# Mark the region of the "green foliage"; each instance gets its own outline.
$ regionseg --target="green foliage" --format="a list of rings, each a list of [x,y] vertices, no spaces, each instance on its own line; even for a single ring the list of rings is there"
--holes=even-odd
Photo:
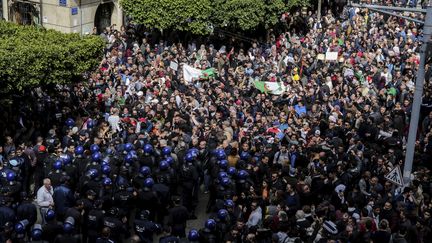
[[[310,1],[312,0],[288,0],[287,3],[287,8],[290,9],[297,7],[305,7],[310,5]]]
[[[271,28],[269,27],[273,26],[278,23],[279,19],[280,19],[282,14],[288,10],[288,6],[285,2],[284,0],[271,0],[267,1],[269,2],[266,6],[266,15],[264,21],[266,29],[267,28]],[[309,0],[304,0],[301,2],[306,2]]]
[[[41,29],[33,26],[22,26],[4,21],[0,21],[0,92],[2,93],[30,88],[40,85],[67,83],[81,78],[83,73],[97,67],[103,54],[104,42],[99,36],[92,36],[80,37],[79,34],[64,34],[57,31]]]
[[[140,23],[149,28],[156,28],[160,30],[175,29],[189,31],[195,34],[205,34],[209,32],[209,18],[211,14],[211,0],[193,0],[195,1],[187,0],[121,0],[120,3],[125,11],[133,18],[136,23]]]
[[[215,14],[213,15],[216,17],[215,21],[221,23],[222,28],[226,26],[243,30],[248,30],[256,28],[259,24],[263,22],[265,17],[265,12],[266,6],[264,0],[218,0],[214,2],[218,4],[214,9]]]
[[[167,30],[172,29],[189,31],[195,34],[206,34],[210,31],[209,26],[211,25],[223,28],[226,27],[243,30],[252,30],[260,25],[264,25],[267,29],[273,26],[279,21],[282,13],[294,7],[303,6],[307,6],[311,0],[121,0],[120,3],[128,15],[132,17],[135,22],[143,25],[149,28],[156,28],[160,30]]]

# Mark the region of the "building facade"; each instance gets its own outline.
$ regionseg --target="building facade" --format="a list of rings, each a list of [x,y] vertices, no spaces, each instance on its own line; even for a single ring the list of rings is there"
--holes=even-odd
[[[58,30],[67,33],[79,33],[84,34],[93,32],[95,26],[99,32],[104,28],[115,24],[119,27],[124,24],[123,13],[117,0],[1,0],[1,17],[9,21],[27,25],[29,24],[40,25],[46,28]]]

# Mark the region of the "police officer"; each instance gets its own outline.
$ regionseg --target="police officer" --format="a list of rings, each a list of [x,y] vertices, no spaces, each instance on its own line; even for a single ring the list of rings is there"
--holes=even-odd
[[[159,162],[159,167],[157,171],[156,170],[156,175],[157,181],[166,185],[170,187],[170,192],[173,196],[176,190],[177,189],[173,187],[173,179],[170,171],[169,170],[169,163],[165,160],[163,160]]]
[[[50,209],[48,209],[45,214],[45,222],[46,222],[42,227],[42,231],[43,231],[42,235],[42,239],[45,240],[49,242],[53,242],[57,235],[61,233],[63,229],[62,230],[62,225],[57,222],[56,217],[54,210]]]
[[[236,189],[236,193],[238,196],[242,192],[248,191],[250,187],[251,186],[253,185],[252,181],[249,178],[249,173],[245,170],[240,170],[237,175]]]
[[[135,233],[140,237],[141,242],[148,243],[152,243],[153,241],[153,237],[154,233],[158,233],[157,234],[161,233],[161,229],[162,229],[161,225],[157,224],[152,221],[148,219],[150,213],[148,210],[144,210],[140,212],[139,217],[135,219],[134,224],[134,229]]]
[[[103,202],[103,209],[105,209],[107,210],[112,207],[113,191],[113,186],[112,188],[113,183],[111,179],[107,177],[102,180],[102,186],[98,194],[98,198],[102,200]]]
[[[66,176],[66,174],[62,169],[63,165],[63,161],[59,159],[58,159],[53,163],[52,167],[54,171],[50,171],[47,177],[51,179],[51,184],[54,188],[60,185],[61,183],[61,178],[65,176]]]
[[[199,231],[200,240],[198,241],[201,243],[214,243],[218,242],[216,234],[216,230],[217,224],[215,220],[213,219],[208,219],[205,223],[205,227]]]
[[[29,158],[25,153],[24,155],[22,147],[18,146],[15,153],[14,157],[9,160],[10,162],[11,169],[16,172],[17,176],[17,180],[22,181],[24,188],[27,192],[28,187],[29,189],[30,183],[29,185],[30,180],[29,176],[31,167]],[[17,162],[13,164],[11,162],[13,160]]]
[[[127,237],[128,237],[129,233],[127,227],[127,221],[126,217],[124,217],[120,219],[119,210],[118,208],[114,207],[112,207],[108,212],[107,216],[103,218],[105,219],[103,221],[104,226],[110,228],[110,230],[112,235],[112,239],[116,242],[120,242]]]
[[[231,224],[228,211],[225,209],[220,209],[217,214],[217,228],[216,230],[218,239],[224,239],[225,235],[229,232],[231,225]]]
[[[228,216],[230,220],[230,225],[234,225],[238,219],[240,219],[242,216],[242,210],[238,207],[235,204],[233,200],[229,199],[227,199],[224,204],[225,208],[228,212],[229,215]]]
[[[91,155],[91,163],[86,166],[85,171],[94,170],[96,170],[100,175],[101,171],[101,166],[100,162],[102,161],[102,155],[101,153],[97,151]]]
[[[188,209],[189,213],[191,219],[196,219],[194,213],[197,202],[196,196],[198,189],[198,179],[199,175],[197,170],[193,163],[194,163],[194,159],[193,154],[189,153],[185,155],[184,163],[181,167],[180,174],[180,178],[182,189],[182,193],[183,205]]]
[[[36,222],[37,218],[37,208],[29,198],[27,193],[25,192],[21,192],[21,197],[22,201],[18,207],[16,211],[17,220],[22,220],[26,219],[29,221],[29,225],[32,225]]]
[[[100,191],[102,184],[99,176],[99,172],[95,169],[90,169],[80,178],[79,189],[79,193],[82,195],[90,189],[96,192],[96,191]]]
[[[186,236],[185,230],[187,221],[189,218],[189,213],[187,209],[187,208],[182,205],[181,206],[181,201],[180,197],[174,195],[173,200],[174,206],[168,210],[168,225],[171,226],[172,230],[172,235],[182,238]]]
[[[64,175],[60,180],[61,185],[55,188],[54,191],[53,195],[54,205],[58,220],[63,220],[64,218],[64,214],[68,208],[73,207],[75,202],[75,198],[74,193],[69,183],[70,183],[70,178],[66,175]]]
[[[134,187],[139,188],[143,188],[145,179],[149,177],[151,174],[151,168],[147,166],[141,166],[141,167],[138,173],[133,179],[133,181]]]
[[[11,204],[8,198],[6,198],[2,197],[0,203],[1,203],[0,208],[0,215],[3,217],[0,217],[0,226],[4,226],[9,222],[15,222],[16,218],[16,215],[14,211],[10,206]]]
[[[63,159],[63,169],[67,176],[69,176],[70,180],[70,184],[71,188],[75,188],[76,185],[78,181],[79,177],[78,169],[74,163],[73,164],[72,158],[69,154],[65,154],[64,158]]]
[[[198,243],[200,239],[200,237],[199,232],[195,229],[191,229],[188,234],[188,239],[190,243]]]
[[[94,207],[95,200],[97,193],[92,190],[88,190],[86,193],[86,198],[82,199],[83,205],[83,209],[82,216],[83,224],[84,226],[88,225],[88,214]],[[83,242],[87,242],[88,232],[88,227],[83,227],[82,230],[82,236]]]
[[[26,239],[27,232],[29,232],[30,228],[29,221],[26,219],[19,221],[15,224],[15,242],[24,242],[25,237]]]
[[[81,241],[81,237],[77,232],[77,231],[75,227],[75,222],[73,218],[72,217],[68,217],[63,224],[63,234],[60,234],[55,238],[54,243],[79,243],[83,242]]]
[[[19,181],[16,181],[16,173],[12,171],[9,171],[6,176],[7,184],[2,186],[1,191],[1,196],[6,198],[11,202],[13,203],[18,202],[19,198],[20,198],[21,184]]]
[[[30,239],[32,239],[28,242],[33,243],[49,243],[48,241],[42,240],[43,230],[42,231],[42,226],[39,224],[35,224],[32,229],[30,235]]]
[[[156,165],[155,162],[156,162],[155,158],[153,154],[153,148],[151,144],[145,144],[143,148],[143,155],[142,153],[139,157],[139,162],[141,166],[147,166],[151,168],[152,168]]]
[[[4,164],[0,162],[0,185],[2,186],[4,186],[10,183],[8,181],[7,179],[7,176],[9,172],[14,172],[14,171],[7,167],[3,165]]]
[[[77,168],[79,174],[84,174],[85,172],[85,170],[88,164],[89,163],[91,162],[90,159],[86,158],[84,155],[84,147],[82,146],[77,146],[75,149],[75,155],[74,164],[76,164]]]
[[[13,221],[10,221],[3,224],[2,229],[4,230],[0,231],[0,242],[13,242],[14,226],[12,222]]]
[[[131,187],[126,188],[126,186],[124,185],[120,185],[118,189],[114,194],[114,206],[120,208],[122,213],[126,215],[129,220],[129,222],[132,221],[135,215],[131,215],[134,214],[136,199],[133,193],[134,189]]]
[[[157,208],[159,205],[159,200],[156,193],[154,192],[153,188],[154,184],[154,180],[151,178],[147,178],[144,183],[144,188],[140,191],[136,192],[138,193],[137,202],[138,208],[141,212],[143,210],[147,210],[150,212],[149,219],[154,221],[155,217],[155,212]]]
[[[167,214],[167,210],[168,208],[171,204],[171,197],[170,190],[168,186],[158,181],[156,181],[156,182],[153,186],[153,190],[156,194],[159,201],[160,206],[157,208],[156,213],[156,222],[160,224],[164,223],[164,219]]]
[[[111,171],[111,166],[108,164],[104,162],[103,163],[101,167],[102,176],[103,178],[108,177],[110,177],[111,173],[112,169]]]
[[[104,227],[101,232],[100,237],[97,238],[95,242],[98,243],[117,243],[112,240],[111,237],[111,229],[108,227]]]
[[[180,243],[180,239],[177,237],[172,235],[171,232],[171,227],[167,226],[165,226],[163,230],[163,234],[159,239],[159,243]]]
[[[104,213],[103,209],[102,211],[103,201],[101,200],[96,200],[94,204],[94,208],[90,210],[87,216],[86,226],[87,230],[87,241],[88,243],[95,242],[98,237],[98,235],[101,231],[103,227]]]
[[[210,212],[214,207],[216,202],[217,196],[217,187],[219,182],[218,179],[219,172],[225,167],[225,161],[224,163],[223,161],[221,166],[221,161],[226,160],[226,154],[224,150],[222,149],[216,149],[214,153],[214,156],[211,157],[207,166],[205,166],[205,169],[206,167],[210,182],[209,183],[209,200],[207,206],[207,212]]]
[[[70,217],[74,219],[74,225],[76,232],[81,233],[81,227],[83,224],[83,215],[84,203],[82,199],[80,199],[76,201],[74,206],[67,209],[65,215],[66,219]]]

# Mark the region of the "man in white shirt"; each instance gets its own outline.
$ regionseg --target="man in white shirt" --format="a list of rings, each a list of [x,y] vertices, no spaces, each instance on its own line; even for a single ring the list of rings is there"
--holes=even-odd
[[[37,205],[39,206],[42,220],[42,223],[45,223],[45,215],[47,211],[49,208],[53,208],[54,204],[54,201],[52,196],[53,194],[53,189],[51,185],[51,181],[48,177],[43,180],[43,186],[38,190],[37,195]]]
[[[119,110],[116,108],[113,109],[113,114],[108,117],[108,120],[107,120],[111,127],[112,131],[116,133],[116,132],[120,132],[121,130],[119,123],[120,123]]]
[[[257,202],[252,202],[251,205],[252,212],[251,213],[246,224],[248,227],[259,226],[261,225],[262,221],[262,211],[261,207],[259,207]]]

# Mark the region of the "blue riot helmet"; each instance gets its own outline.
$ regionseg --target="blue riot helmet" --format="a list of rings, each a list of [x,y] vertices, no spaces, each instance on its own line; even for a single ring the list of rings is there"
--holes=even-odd
[[[171,147],[167,146],[165,146],[162,150],[162,155],[167,156],[169,156],[170,155],[172,151]]]
[[[191,241],[199,241],[199,232],[195,229],[191,229],[188,234],[188,240]]]
[[[75,125],[75,121],[71,118],[68,118],[65,122],[65,123],[67,127],[71,128]]]
[[[145,177],[150,175],[151,174],[151,170],[150,167],[146,166],[142,166],[140,169],[140,174]]]
[[[133,150],[134,146],[130,143],[126,143],[124,146],[124,150],[127,152],[131,152],[129,151]]]
[[[100,152],[99,151],[100,149],[98,145],[96,144],[92,144],[90,147],[91,154],[92,153]]]
[[[145,144],[144,147],[144,152],[147,154],[149,154],[153,152],[153,148],[152,145],[148,144]]]

